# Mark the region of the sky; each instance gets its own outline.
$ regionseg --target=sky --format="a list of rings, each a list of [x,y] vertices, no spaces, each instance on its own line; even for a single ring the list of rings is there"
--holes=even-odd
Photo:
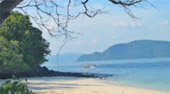
[[[69,24],[69,29],[81,34],[76,35],[76,38],[68,41],[62,49],[60,53],[62,54],[65,53],[78,53],[87,54],[95,52],[102,52],[111,46],[120,43],[125,43],[136,40],[159,40],[170,41],[170,0],[148,0],[158,8],[156,9],[147,4],[145,4],[141,5],[145,8],[140,8],[132,7],[130,8],[135,16],[141,19],[138,19],[134,20],[126,14],[124,10],[119,6],[111,5],[113,4],[103,2],[104,0],[99,3],[95,0],[94,1],[90,3],[97,7],[103,6],[104,4],[108,7],[105,9],[110,11],[106,14],[101,14],[92,19],[85,16],[82,16],[77,19],[73,21]],[[46,40],[50,42],[50,45],[51,55],[54,55],[58,53],[59,49],[63,43],[62,38],[60,39],[53,38],[49,35],[47,31],[43,31],[43,36]],[[53,22],[50,23],[51,27],[55,26]]]

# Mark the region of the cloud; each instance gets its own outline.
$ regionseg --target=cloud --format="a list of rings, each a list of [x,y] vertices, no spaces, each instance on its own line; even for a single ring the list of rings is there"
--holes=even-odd
[[[79,46],[80,45],[84,44],[84,40],[78,40],[74,43]]]
[[[161,22],[161,25],[168,26],[170,26],[170,21],[166,21],[168,20]]]
[[[98,38],[96,38],[91,42],[94,44],[96,44],[98,42]]]
[[[114,21],[111,23],[113,27],[127,27],[128,25],[128,23],[124,21]]]
[[[90,43],[89,45],[92,46],[96,46],[94,45],[98,44],[98,38],[94,38]]]
[[[56,23],[52,22],[46,27],[51,30],[54,29],[55,25],[55,24]]]
[[[162,21],[161,24],[162,26],[166,26],[168,29],[169,31],[170,29],[170,21],[164,20],[166,21]]]
[[[113,27],[130,27],[134,28],[142,26],[141,23],[134,21],[112,21],[111,23]]]
[[[133,27],[133,28],[142,26],[141,23],[135,22],[136,21],[132,21],[128,24],[132,27]]]
[[[68,41],[66,45],[73,46],[79,46],[84,44],[84,40],[77,40],[71,41],[72,40]]]
[[[111,38],[116,39],[118,37],[116,35],[112,35]]]

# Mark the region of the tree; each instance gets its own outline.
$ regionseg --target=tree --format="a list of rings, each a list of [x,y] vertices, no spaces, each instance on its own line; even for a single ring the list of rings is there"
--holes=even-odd
[[[79,17],[81,15],[85,15],[88,17],[92,18],[96,16],[96,15],[104,12],[102,10],[104,7],[100,9],[95,9],[90,6],[92,0],[65,0],[61,1],[55,0],[1,0],[0,5],[0,25],[2,24],[5,19],[9,16],[10,12],[11,11],[15,8],[20,10],[34,20],[40,28],[44,28],[44,29],[48,30],[51,35],[56,37],[60,37],[64,35],[67,38],[71,38],[70,34],[75,33],[72,31],[68,30],[68,28],[67,27],[70,21],[75,19]],[[129,8],[130,6],[134,6],[135,7],[142,2],[147,2],[147,0],[106,0],[104,1],[109,2],[115,5],[119,5],[123,7],[124,8],[126,13],[133,18],[135,18],[135,17],[132,13]],[[51,21],[55,22],[56,26],[57,27],[53,30],[58,31],[54,33],[52,31],[53,29],[48,28],[48,24],[49,24],[48,20]],[[32,13],[28,12],[29,8],[33,9],[35,13],[36,14],[30,14]],[[79,10],[77,12],[73,11],[75,10]]]
[[[19,69],[19,71],[25,71],[26,70],[36,67],[36,66],[42,64],[45,60],[46,62],[45,56],[49,54],[50,52],[49,48],[48,50],[49,44],[43,37],[42,39],[42,32],[38,29],[32,26],[28,16],[26,15],[22,15],[21,13],[17,12],[11,12],[10,16],[5,20],[0,29],[0,36],[4,39],[0,41],[2,41],[0,44],[3,49],[1,49],[2,51],[0,57],[1,58],[0,60],[3,64],[1,67],[4,67],[4,62],[10,66],[7,66],[8,70]],[[14,66],[12,64],[17,65],[9,69],[12,66],[10,65]],[[21,63],[22,65],[18,65]],[[18,71],[14,71],[14,72],[18,72]],[[24,69],[21,68],[23,67]],[[17,64],[18,62],[19,64]],[[9,58],[11,59],[8,59]]]
[[[23,58],[23,54],[21,52],[20,54],[19,44],[18,46],[18,41],[13,40],[9,41],[8,41],[3,37],[1,35],[0,40],[0,73],[2,73],[17,72],[28,70],[29,68],[28,64],[24,62]]]
[[[11,12],[11,15],[7,18],[6,19],[2,25],[0,29],[0,35],[1,35],[8,39],[9,40],[14,40],[21,41],[24,35],[24,33],[25,31],[30,29],[32,24],[31,24],[30,20],[28,16],[23,16],[21,13],[17,12]]]
[[[23,37],[21,42],[21,46],[23,49],[25,53],[24,52],[25,60],[26,62],[30,62],[30,64],[32,67],[36,67],[36,64],[41,64],[45,62],[43,61],[48,61],[45,58],[45,56],[49,54],[50,52],[49,48],[48,50],[49,44],[43,37],[42,39],[42,31],[39,30],[39,29],[32,27],[31,26],[30,30],[25,31],[25,33]]]

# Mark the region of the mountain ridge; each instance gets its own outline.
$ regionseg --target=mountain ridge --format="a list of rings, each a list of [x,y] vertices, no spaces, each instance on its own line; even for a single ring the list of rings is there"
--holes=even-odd
[[[103,52],[97,52],[90,54],[85,54],[80,56],[77,60],[77,62],[88,61],[96,61],[109,60],[126,59],[134,59],[151,58],[155,58],[166,57],[170,57],[170,42],[168,41],[152,40],[134,40],[136,41],[127,42],[129,43],[124,43],[113,45],[108,48]]]

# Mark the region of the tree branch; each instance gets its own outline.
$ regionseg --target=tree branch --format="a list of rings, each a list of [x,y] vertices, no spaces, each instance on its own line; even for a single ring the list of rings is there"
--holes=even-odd
[[[10,12],[21,2],[23,1],[21,0],[3,0],[0,4],[0,27],[1,25],[5,19],[9,16]]]

